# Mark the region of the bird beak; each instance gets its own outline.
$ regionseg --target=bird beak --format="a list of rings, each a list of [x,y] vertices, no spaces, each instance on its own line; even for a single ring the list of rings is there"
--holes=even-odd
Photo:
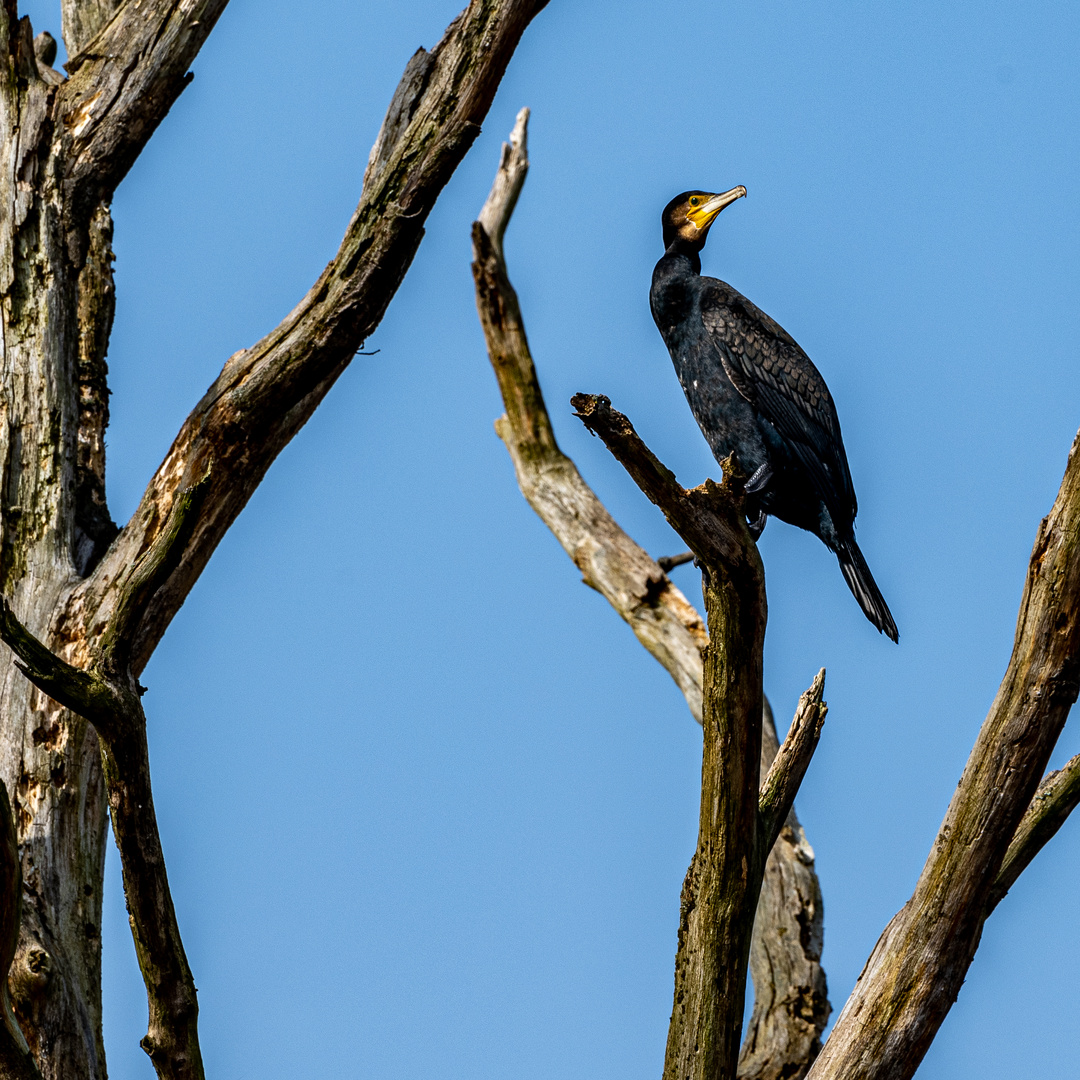
[[[740,185],[726,192],[712,196],[705,204],[688,212],[686,216],[700,231],[706,229],[723,209],[739,198],[746,196],[747,192],[745,187]]]

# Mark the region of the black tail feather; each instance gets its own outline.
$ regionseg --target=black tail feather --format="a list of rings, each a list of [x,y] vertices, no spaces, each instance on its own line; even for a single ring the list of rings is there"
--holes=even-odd
[[[854,538],[854,536],[842,541],[836,552],[843,575],[849,587],[869,621],[894,642],[898,642],[898,631],[890,611]]]

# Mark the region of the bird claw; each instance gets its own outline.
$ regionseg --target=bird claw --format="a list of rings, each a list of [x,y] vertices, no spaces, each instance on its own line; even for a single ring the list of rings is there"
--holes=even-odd
[[[752,474],[746,482],[744,486],[744,490],[746,494],[754,494],[763,490],[772,478],[773,470],[767,462],[760,465]]]
[[[768,520],[768,516],[764,511],[760,511],[753,522],[748,522],[748,528],[752,538],[756,542],[762,533]]]

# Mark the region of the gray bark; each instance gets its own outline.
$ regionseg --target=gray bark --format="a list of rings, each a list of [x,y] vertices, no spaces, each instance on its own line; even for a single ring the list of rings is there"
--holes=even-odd
[[[69,53],[66,78],[51,67],[56,44],[18,19],[15,0],[4,0],[0,13],[0,298],[3,320],[0,371],[0,593],[10,604],[8,634],[42,648],[45,666],[129,690],[217,544],[280,451],[310,415],[386,310],[423,236],[424,219],[476,135],[521,34],[546,0],[476,0],[452,23],[441,42],[409,71],[392,106],[355,214],[337,257],[292,315],[257,346],[230,359],[211,393],[194,409],[130,523],[119,533],[109,516],[104,489],[104,435],[108,414],[105,358],[114,307],[109,200],[139,153],[189,80],[188,69],[227,0],[64,0],[63,29]],[[148,1048],[162,1076],[198,1075],[193,988],[171,907],[151,806],[148,765],[135,728],[116,738],[107,715],[64,694],[78,679],[35,685],[9,662],[0,666],[0,775],[11,793],[24,882],[21,929],[8,980],[14,1013],[43,1076],[52,1080],[103,1080],[106,1066],[101,1036],[100,935],[106,804],[99,733],[105,744],[112,804],[133,925],[152,1010]],[[163,575],[148,588],[132,572],[161,542],[184,491],[207,472],[213,477]],[[110,667],[107,628],[123,625],[123,659]]]

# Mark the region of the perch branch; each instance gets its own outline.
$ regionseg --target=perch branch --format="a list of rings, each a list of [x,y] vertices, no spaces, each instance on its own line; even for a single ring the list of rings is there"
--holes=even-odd
[[[133,636],[132,661],[137,676],[223,535],[252,494],[276,456],[302,426],[381,319],[422,238],[424,222],[440,192],[476,136],[503,73],[523,31],[546,0],[473,0],[430,53],[421,50],[410,62],[373,150],[360,201],[336,256],[294,311],[259,343],[234,355],[184,424],[133,515],[90,578],[73,592],[61,624],[67,633],[96,637],[116,606],[127,569],[151,543],[166,520],[184,476],[200,475],[206,459],[216,463],[177,568],[153,596]]]
[[[1011,841],[991,893],[989,904],[990,910],[997,905],[1037,854],[1051,839],[1080,802],[1080,755],[1076,755],[1061,769],[1048,774],[1040,784]]]
[[[828,708],[822,699],[826,669],[822,668],[807,691],[802,695],[789,732],[773,761],[761,788],[759,799],[761,836],[766,852],[771,849],[794,803],[795,797],[816,748]]]
[[[1077,435],[1055,504],[1040,526],[1027,572],[1011,660],[994,702],[983,725],[911,899],[885,929],[809,1076],[817,1080],[905,1080],[913,1075],[959,991],[977,947],[1010,846],[1016,842],[1022,852],[1027,842],[1018,832],[1080,686],[1080,439]]]
[[[727,566],[732,573],[754,571],[760,564],[742,513],[742,475],[732,457],[723,463],[724,476],[722,486],[711,480],[692,490],[683,489],[674,476],[652,453],[637,434],[627,417],[611,407],[610,399],[602,395],[575,394],[571,401],[577,415],[589,430],[600,437],[649,499],[660,508],[671,525],[682,537],[700,561],[713,566]]]
[[[522,493],[580,569],[586,583],[599,591],[629,624],[642,643],[676,680],[699,724],[702,719],[702,651],[709,641],[699,616],[653,560],[621,530],[556,443],[528,345],[518,301],[506,271],[501,240],[528,169],[526,142],[528,111],[523,109],[502,155],[494,185],[473,232],[474,273],[478,311],[506,411],[495,427],[508,448]],[[821,906],[812,853],[796,823],[775,847],[767,875],[772,892],[760,902],[754,934],[768,945],[762,954],[777,973],[762,996],[767,1005],[756,1007],[747,1043],[754,1045],[745,1074],[753,1080],[803,1076],[816,1049],[829,1011],[820,960]],[[810,1014],[790,1003],[814,1002]],[[776,752],[775,733],[769,763]]]

